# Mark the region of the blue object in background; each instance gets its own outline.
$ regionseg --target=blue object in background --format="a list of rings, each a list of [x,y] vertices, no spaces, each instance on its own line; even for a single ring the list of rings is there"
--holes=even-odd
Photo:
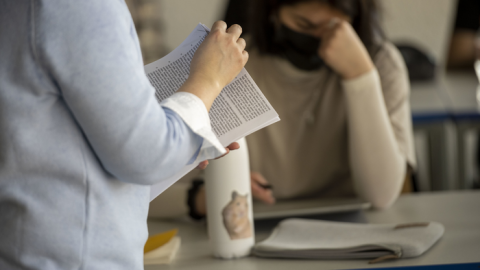
[[[417,270],[415,269],[422,270],[448,270],[452,269],[459,270],[479,270],[480,268],[480,262],[476,263],[454,264],[436,265],[414,266],[403,267],[399,267],[377,268],[369,268],[371,269],[380,270],[384,269],[385,270],[389,269],[402,270]]]

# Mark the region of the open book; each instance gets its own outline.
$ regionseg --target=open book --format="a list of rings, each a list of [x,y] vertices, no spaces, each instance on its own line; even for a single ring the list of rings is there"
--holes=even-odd
[[[353,259],[375,259],[371,263],[378,262],[389,259],[395,259],[413,257],[421,255],[436,243],[444,233],[444,228],[442,224],[435,222],[430,222],[399,224],[360,224],[301,219],[288,219],[281,222],[274,230],[268,239],[256,244],[253,250],[253,254],[264,257],[308,259],[330,259],[334,260]]]
[[[215,100],[211,108],[209,113],[212,129],[223,146],[227,146],[231,143],[256,131],[280,120],[278,115],[245,69],[242,69],[235,79],[223,89],[221,93]],[[187,79],[189,74],[190,63],[196,50],[203,41],[209,32],[209,28],[202,24],[198,24],[188,37],[174,50],[166,56],[152,63],[145,66],[145,71],[151,83],[156,89],[156,96],[159,102],[175,93]],[[199,164],[186,165],[182,170],[172,177],[152,186],[150,199],[152,200],[178,180],[194,168]]]

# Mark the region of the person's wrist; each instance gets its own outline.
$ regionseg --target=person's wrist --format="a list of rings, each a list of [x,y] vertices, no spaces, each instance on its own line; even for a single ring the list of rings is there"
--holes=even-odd
[[[210,90],[214,90],[219,92],[223,89],[224,85],[223,84],[220,80],[213,78],[210,76],[206,75],[202,72],[198,72],[196,73],[191,75],[188,80],[189,80],[201,86]]]
[[[346,80],[351,80],[359,77],[370,72],[374,69],[374,65],[373,65],[370,60],[369,62],[367,62],[355,69],[349,70],[343,74],[342,75],[343,79]]]
[[[347,72],[344,74],[342,76],[344,80],[352,80],[357,78],[370,72],[374,69],[374,66],[372,65],[370,66],[366,66],[359,69],[354,70]]]
[[[209,111],[213,102],[218,95],[222,89],[219,82],[210,79],[204,78],[200,75],[189,77],[179,90],[180,91],[187,92],[191,93],[195,95],[203,101],[208,111]]]

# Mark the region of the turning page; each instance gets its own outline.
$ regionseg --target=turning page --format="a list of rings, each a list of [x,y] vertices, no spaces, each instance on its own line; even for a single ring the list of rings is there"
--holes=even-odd
[[[278,115],[245,69],[243,69],[232,82],[226,86],[215,100],[210,110],[209,114],[213,132],[217,137],[223,146],[227,146],[231,143],[256,131],[280,120]],[[183,84],[187,80],[190,70],[190,63],[196,50],[204,40],[209,32],[209,28],[202,24],[198,24],[185,41],[169,54],[161,59],[157,61],[145,66],[145,71],[151,83],[156,90],[156,97],[159,102],[175,93]],[[152,200],[190,171],[195,168],[198,164],[192,164],[185,167],[174,176],[152,186],[150,200]]]

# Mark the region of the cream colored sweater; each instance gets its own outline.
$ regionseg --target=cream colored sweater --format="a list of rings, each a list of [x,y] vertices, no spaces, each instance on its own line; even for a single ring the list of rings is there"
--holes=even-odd
[[[410,88],[405,65],[401,56],[395,47],[389,43],[385,43],[373,58],[376,69],[355,79],[345,81],[332,71],[325,67],[318,71],[306,72],[297,69],[287,61],[279,57],[259,55],[257,51],[249,50],[250,56],[246,68],[279,115],[282,120],[247,137],[250,155],[252,171],[260,172],[274,187],[274,196],[278,199],[286,199],[317,196],[358,196],[370,202],[377,208],[389,207],[399,195],[408,165],[415,168],[415,158],[409,100]],[[150,216],[169,217],[181,215],[187,212],[186,195],[189,183],[186,177],[151,203]]]

